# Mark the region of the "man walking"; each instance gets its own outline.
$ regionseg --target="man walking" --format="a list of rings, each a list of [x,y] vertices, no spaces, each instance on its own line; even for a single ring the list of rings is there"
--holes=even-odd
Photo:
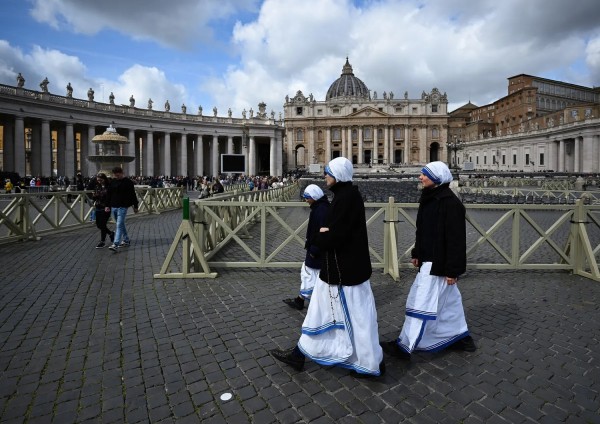
[[[108,248],[114,252],[117,252],[119,248],[130,246],[130,239],[126,230],[125,221],[128,208],[132,205],[134,213],[138,213],[138,202],[133,182],[129,178],[125,177],[121,167],[116,167],[112,169],[113,178],[110,184],[108,192],[108,203],[116,217],[116,230],[113,244]]]

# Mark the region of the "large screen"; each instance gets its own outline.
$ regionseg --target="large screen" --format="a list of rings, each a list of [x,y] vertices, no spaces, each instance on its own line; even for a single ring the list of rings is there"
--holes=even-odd
[[[221,173],[241,173],[245,174],[246,172],[245,166],[246,160],[245,161],[246,156],[243,154],[221,154]]]

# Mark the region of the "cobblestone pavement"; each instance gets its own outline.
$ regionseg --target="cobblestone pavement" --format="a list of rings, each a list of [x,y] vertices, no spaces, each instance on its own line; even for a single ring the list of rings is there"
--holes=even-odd
[[[215,280],[155,280],[152,275],[159,270],[179,224],[181,211],[153,216],[138,216],[127,221],[133,245],[116,254],[106,249],[95,250],[99,235],[95,227],[47,236],[40,241],[0,246],[0,421],[4,423],[140,422],[273,423],[279,422],[350,423],[408,422],[417,423],[503,423],[537,422],[600,423],[600,284],[560,272],[507,272],[471,271],[459,282],[470,328],[479,348],[473,353],[451,351],[434,354],[416,354],[409,364],[386,357],[387,373],[380,379],[356,379],[348,370],[322,367],[309,361],[302,373],[275,361],[267,351],[296,344],[304,313],[288,308],[281,299],[295,295],[300,286],[297,270],[221,270]],[[383,341],[396,337],[402,325],[405,299],[414,274],[405,270],[399,283],[376,271],[371,279],[378,309],[380,337]],[[220,396],[231,392],[232,400],[222,401]]]

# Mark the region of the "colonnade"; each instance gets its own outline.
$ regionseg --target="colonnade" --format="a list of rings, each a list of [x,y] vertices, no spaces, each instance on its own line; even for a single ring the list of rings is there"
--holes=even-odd
[[[190,176],[199,175],[214,176],[221,173],[220,154],[245,154],[245,174],[282,176],[284,163],[282,148],[284,131],[281,120],[276,122],[273,112],[270,117],[265,113],[266,105],[260,102],[258,116],[242,114],[243,118],[234,118],[230,109],[226,117],[217,116],[216,107],[212,116],[203,116],[200,108],[197,115],[187,114],[185,109],[178,113],[137,108],[131,102],[129,106],[96,102],[91,94],[86,100],[17,87],[0,84],[0,170],[14,172],[22,176],[74,176],[79,170],[85,177],[97,173],[96,163],[87,160],[88,156],[105,156],[110,153],[102,152],[101,143],[92,142],[95,136],[101,134],[111,125],[129,142],[120,145],[120,152],[110,152],[119,156],[129,156],[132,161],[123,163],[124,170],[131,175],[158,176]]]
[[[593,118],[584,121],[552,128],[538,130],[527,135],[521,134],[509,135],[468,142],[463,146],[463,153],[465,161],[471,161],[476,169],[485,170],[516,171],[543,171],[585,173],[600,173],[600,119]]]

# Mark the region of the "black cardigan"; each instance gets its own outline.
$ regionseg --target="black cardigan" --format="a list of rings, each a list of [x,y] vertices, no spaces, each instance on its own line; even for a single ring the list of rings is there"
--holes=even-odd
[[[425,189],[422,196],[417,214],[415,247],[412,251],[412,258],[418,258],[421,265],[423,261],[432,261],[431,275],[456,278],[466,271],[466,231],[465,208],[449,187],[448,183],[431,189]],[[434,227],[426,228],[433,225]]]
[[[338,182],[329,189],[334,193],[334,198],[331,204],[327,221],[328,232],[319,233],[314,242],[324,253],[324,260],[320,275],[320,279],[327,283],[334,285],[341,284],[345,286],[349,286],[361,284],[370,278],[372,270],[369,252],[364,202],[358,188],[350,182]]]

